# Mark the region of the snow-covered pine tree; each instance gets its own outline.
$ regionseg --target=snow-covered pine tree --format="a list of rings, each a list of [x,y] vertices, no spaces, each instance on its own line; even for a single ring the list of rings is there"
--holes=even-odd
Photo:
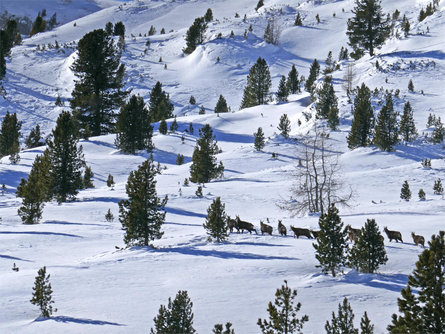
[[[166,119],[162,119],[159,126],[159,132],[164,135],[166,135],[168,131],[168,126],[166,121],[164,120]]]
[[[299,74],[295,66],[296,65],[293,65],[291,70],[288,74],[287,83],[287,87],[289,94],[295,94],[301,91],[300,87]]]
[[[145,161],[139,166],[137,170],[130,172],[126,187],[126,191],[128,199],[119,201],[119,219],[125,232],[124,241],[127,245],[138,245],[149,246],[151,241],[162,238],[161,228],[165,220],[166,213],[164,209],[168,199],[167,195],[162,201],[157,195],[155,177],[158,173],[158,170],[154,163],[152,154],[150,158]]]
[[[365,273],[373,273],[378,270],[379,266],[386,263],[388,259],[386,255],[386,251],[384,245],[384,239],[380,232],[375,219],[367,219],[367,221],[362,229],[358,239],[350,251],[349,258],[349,262],[350,266],[358,271]]]
[[[368,317],[367,312],[365,311],[360,323],[360,334],[374,334],[374,325],[373,325]]]
[[[57,120],[55,129],[52,130],[52,139],[47,142],[48,146],[48,153],[51,164],[52,194],[59,203],[73,200],[78,192],[78,189],[82,188],[82,181],[81,168],[85,165],[82,146],[77,146],[79,141],[76,135],[76,124],[72,115],[68,111],[63,111],[59,116]]]
[[[264,148],[265,144],[265,138],[264,133],[261,127],[259,127],[257,131],[253,134],[254,136],[254,146],[257,151],[260,151]]]
[[[94,185],[92,179],[94,176],[94,174],[90,166],[86,166],[83,178],[83,188],[86,189],[90,188],[94,188]]]
[[[386,151],[392,151],[394,147],[399,141],[398,134],[398,130],[397,113],[394,111],[392,95],[390,92],[386,97],[386,102],[379,113],[375,128],[375,135],[374,142],[381,150]]]
[[[444,191],[441,180],[440,178],[436,180],[433,187],[434,194],[441,195],[445,192]]]
[[[208,8],[204,16],[205,22],[208,23],[212,21],[213,21],[213,13],[211,8]]]
[[[342,303],[338,305],[338,316],[332,311],[332,318],[331,322],[326,322],[325,326],[326,334],[359,334],[358,329],[354,328],[354,322],[353,324],[354,315],[353,311],[349,302],[347,298],[345,297]]]
[[[320,70],[320,66],[316,58],[314,60],[310,68],[310,71],[308,79],[306,81],[305,86],[305,90],[310,93],[312,95],[315,89],[315,82],[319,74]]]
[[[302,18],[301,17],[300,12],[298,12],[296,17],[294,25],[297,26],[302,26],[303,24]]]
[[[433,235],[428,247],[420,254],[413,273],[409,275],[407,287],[401,291],[401,296],[398,300],[399,312],[402,315],[393,314],[392,318],[392,322],[387,328],[390,334],[409,333],[445,333],[445,313],[444,309],[445,301],[445,292],[443,288],[445,284],[445,232],[441,231],[438,235]]]
[[[332,82],[332,76],[325,76],[324,82],[321,88],[316,91],[316,102],[317,118],[327,119],[331,130],[335,130],[339,124],[338,105],[338,100],[335,94],[334,88]]]
[[[38,123],[30,132],[28,136],[25,141],[25,144],[27,148],[33,148],[37,147],[42,146],[45,144],[41,135],[40,129],[40,125]]]
[[[288,98],[289,93],[288,88],[286,82],[286,77],[283,75],[281,78],[278,89],[277,94],[277,101],[280,102],[286,102]]]
[[[258,9],[264,6],[264,2],[263,0],[259,0],[256,6],[255,10],[258,11]]]
[[[46,275],[46,266],[38,270],[38,274],[35,278],[35,283],[33,289],[33,295],[30,301],[33,305],[35,305],[39,307],[41,313],[41,317],[47,318],[51,317],[53,312],[53,308],[52,304],[55,302],[52,299],[52,289],[50,281],[50,274]],[[54,309],[54,313],[58,310]]]
[[[271,86],[271,77],[269,67],[265,59],[258,57],[256,64],[252,66],[247,77],[247,84],[244,91],[241,107],[241,109],[250,107],[258,105],[266,104],[268,100],[269,91]]]
[[[427,200],[426,199],[426,195],[424,190],[422,189],[420,189],[418,193],[419,199],[421,201]]]
[[[226,240],[229,237],[227,221],[227,216],[225,212],[225,204],[222,203],[220,197],[217,197],[212,203],[207,210],[207,214],[206,221],[203,226],[206,230],[208,237],[209,241],[222,242]]]
[[[10,155],[10,159],[12,163],[17,163],[20,159],[19,154],[20,150],[20,146],[19,139],[21,135],[20,130],[22,125],[22,121],[18,121],[16,113],[10,114],[8,110],[1,124],[0,143],[0,157]]]
[[[150,334],[171,334],[175,333],[188,334],[193,334],[197,332],[193,327],[193,321],[194,315],[192,311],[193,304],[187,292],[179,290],[173,302],[170,297],[167,306],[161,304],[158,314],[154,319],[154,328],[151,328]]]
[[[296,303],[295,300],[297,296],[297,290],[289,288],[286,280],[284,280],[284,284],[281,288],[276,290],[274,303],[269,302],[267,311],[269,315],[269,320],[259,318],[257,323],[261,330],[261,333],[266,334],[300,333],[302,331],[304,323],[309,320],[309,316],[304,315],[300,318],[297,317],[297,313],[301,307],[301,302]]]
[[[215,324],[214,328],[212,329],[212,333],[215,334],[235,334],[235,332],[233,328],[232,329],[232,324],[229,322],[228,321],[225,325],[225,330],[222,324]]]
[[[347,243],[347,231],[338,214],[338,209],[332,204],[329,208],[327,213],[322,215],[319,220],[319,225],[320,231],[316,243],[313,243],[316,253],[316,258],[320,264],[316,266],[322,268],[322,272],[326,274],[330,273],[335,277],[338,272],[341,271],[346,262],[347,258],[346,253],[348,248]]]
[[[216,138],[213,134],[213,130],[208,123],[204,127],[199,130],[200,137],[197,141],[192,158],[192,164],[190,168],[190,181],[196,183],[206,183],[213,179],[223,175],[224,169],[221,161],[218,166],[215,155],[220,152],[217,143]]]
[[[182,50],[186,54],[191,54],[196,48],[196,47],[204,42],[205,34],[207,27],[207,23],[204,17],[197,17],[194,22],[189,28],[186,33],[186,47]]]
[[[157,122],[163,119],[173,118],[174,105],[170,100],[169,96],[162,88],[162,84],[158,81],[153,88],[150,94],[149,110],[150,120],[152,122]]]
[[[349,44],[354,50],[352,55],[356,58],[360,58],[366,49],[372,57],[376,48],[381,46],[389,36],[389,30],[388,23],[382,10],[380,0],[355,0],[355,6],[352,12],[354,16],[348,20],[347,29],[347,34],[349,38]]]
[[[411,78],[408,84],[408,89],[410,92],[414,92],[414,85],[412,80]]]
[[[111,174],[109,174],[107,180],[107,185],[108,187],[113,189],[115,184],[113,175]]]
[[[287,115],[288,114],[283,114],[280,118],[280,122],[278,126],[278,129],[283,137],[287,138],[289,137],[289,133],[291,130],[290,121]]]
[[[114,220],[114,216],[111,211],[111,209],[108,209],[107,213],[105,214],[105,218],[107,222],[112,222]]]
[[[352,122],[351,131],[347,138],[349,148],[352,149],[360,147],[368,146],[371,141],[370,135],[371,136],[374,125],[374,113],[371,102],[371,92],[369,88],[363,83],[360,88],[358,86],[357,94],[355,98],[352,112],[354,117]]]
[[[215,113],[226,113],[229,111],[228,107],[227,102],[223,95],[220,95],[214,110]]]
[[[170,130],[169,128],[170,133],[176,133],[174,132],[178,131],[178,125],[177,121],[176,116],[175,116],[170,126]]]
[[[133,154],[140,150],[152,151],[154,146],[152,142],[153,128],[151,125],[151,119],[147,108],[142,97],[140,96],[133,95],[128,102],[121,107],[116,126],[116,136],[115,145],[123,152]]]
[[[409,201],[411,199],[411,195],[412,195],[410,190],[408,182],[405,180],[402,186],[401,191],[400,198],[404,200]]]
[[[114,36],[120,36],[125,37],[125,31],[126,29],[124,23],[122,21],[118,21],[120,22],[115,23],[113,33]]]
[[[80,127],[80,133],[83,137],[87,137],[85,134],[87,126],[91,136],[96,136],[113,132],[115,128],[115,120],[116,116],[114,111],[120,107],[129,93],[124,90],[125,65],[120,63],[121,54],[115,45],[113,39],[102,29],[97,29],[86,34],[79,40],[77,48],[77,56],[71,68],[77,78],[70,102],[73,113]]]
[[[409,101],[405,103],[404,108],[403,114],[401,118],[400,125],[400,133],[402,137],[402,139],[406,142],[410,142],[416,139],[417,137],[417,131],[414,120],[412,108]]]

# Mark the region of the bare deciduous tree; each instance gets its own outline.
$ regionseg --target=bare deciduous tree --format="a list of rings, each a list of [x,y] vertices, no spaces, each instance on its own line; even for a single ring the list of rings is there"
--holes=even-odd
[[[264,38],[266,42],[274,45],[278,45],[280,40],[282,30],[281,26],[275,16],[272,16],[268,21],[268,23],[265,31]]]
[[[331,204],[349,206],[349,202],[353,196],[352,189],[345,190],[344,182],[341,176],[341,166],[339,162],[339,154],[334,151],[332,146],[329,141],[328,134],[322,129],[316,128],[313,132],[308,134],[298,142],[300,142],[298,152],[299,162],[292,174],[295,179],[295,181],[290,190],[291,194],[290,198],[277,205],[281,208],[290,211],[293,216],[319,212],[323,214],[327,211]]]
[[[353,63],[348,63],[347,67],[346,72],[343,78],[344,81],[342,85],[342,88],[347,92],[348,96],[354,87],[356,86],[357,76],[354,65]]]

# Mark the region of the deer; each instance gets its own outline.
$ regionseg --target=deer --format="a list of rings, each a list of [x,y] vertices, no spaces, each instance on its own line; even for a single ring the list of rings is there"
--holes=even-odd
[[[283,225],[281,220],[278,220],[278,231],[281,236],[287,236],[287,229],[285,225],[284,224]]]
[[[361,233],[361,230],[359,229],[352,228],[351,225],[347,225],[348,231],[348,235],[351,242],[357,242],[358,239]]]
[[[295,237],[299,238],[301,236],[305,236],[309,239],[312,239],[312,237],[309,229],[302,228],[298,228],[291,225],[290,227],[291,229],[294,233],[294,239]]]
[[[242,234],[246,229],[251,235],[252,231],[255,231],[256,234],[258,234],[253,224],[245,221],[243,221],[238,217],[240,216],[236,216],[236,226],[238,226],[238,233],[240,230]]]
[[[231,233],[233,232],[234,228],[235,228],[239,231],[236,220],[231,218],[230,216],[227,217],[228,227]]]
[[[392,231],[387,229],[387,227],[385,227],[384,230],[387,235],[388,239],[389,237],[390,242],[394,239],[397,243],[399,239],[403,244],[402,236],[400,232],[398,231]]]
[[[315,239],[317,239],[319,235],[320,231],[318,231],[310,230],[310,231]]]
[[[269,233],[267,234],[272,235],[273,229],[273,227],[260,221],[261,232],[263,236],[264,234],[265,233]]]
[[[414,242],[417,245],[421,244],[424,249],[425,245],[424,247],[425,240],[424,237],[420,235],[416,235],[413,231],[411,234]]]

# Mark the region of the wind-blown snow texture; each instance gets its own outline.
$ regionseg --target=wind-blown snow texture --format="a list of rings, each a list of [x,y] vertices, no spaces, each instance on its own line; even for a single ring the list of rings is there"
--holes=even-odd
[[[411,145],[397,145],[395,153],[383,153],[374,148],[347,149],[346,138],[353,118],[342,85],[346,62],[334,75],[335,88],[340,101],[341,127],[330,135],[337,151],[341,153],[344,177],[356,193],[352,208],[339,210],[344,222],[358,228],[369,218],[375,218],[381,229],[385,226],[402,232],[405,244],[390,243],[384,238],[389,260],[374,276],[348,271],[336,278],[322,275],[316,265],[312,240],[276,236],[278,218],[288,225],[318,229],[318,216],[291,218],[289,212],[280,210],[276,204],[288,196],[292,180],[290,174],[298,162],[297,141],[282,139],[277,130],[280,115],[287,113],[292,123],[291,137],[297,138],[312,128],[314,116],[307,122],[302,112],[313,114],[307,93],[291,96],[288,103],[266,105],[238,111],[248,71],[260,55],[270,65],[275,91],[282,74],[287,75],[293,63],[306,78],[314,57],[323,62],[331,49],[335,59],[341,47],[347,46],[346,23],[354,4],[352,0],[328,1],[265,0],[265,7],[255,12],[256,0],[183,0],[131,1],[46,0],[42,1],[1,1],[0,9],[33,17],[44,7],[50,16],[55,11],[64,25],[28,39],[13,49],[4,83],[7,99],[0,98],[0,113],[17,112],[25,135],[38,123],[48,136],[60,112],[69,108],[54,106],[58,93],[66,101],[70,96],[75,78],[69,67],[76,57],[75,46],[36,52],[36,45],[73,43],[91,30],[104,27],[107,21],[123,21],[127,29],[127,47],[122,58],[128,69],[127,88],[147,99],[152,88],[159,79],[174,102],[180,132],[165,136],[156,131],[154,159],[168,168],[158,177],[158,194],[169,196],[164,238],[155,242],[157,249],[135,248],[117,250],[115,246],[124,247],[117,202],[124,197],[127,177],[148,155],[123,155],[115,148],[113,134],[82,141],[87,163],[93,168],[95,189],[81,191],[76,202],[61,204],[47,203],[41,225],[24,226],[16,213],[21,201],[14,196],[21,177],[27,177],[34,158],[45,148],[23,150],[19,164],[11,165],[7,156],[0,161],[0,183],[7,186],[0,203],[0,333],[142,333],[148,331],[160,306],[180,290],[188,290],[194,304],[195,328],[201,333],[209,333],[215,323],[232,322],[237,333],[258,333],[257,318],[266,316],[267,301],[273,300],[275,291],[286,278],[292,288],[298,288],[298,300],[302,302],[301,314],[308,314],[310,319],[304,327],[304,333],[320,333],[340,301],[347,295],[354,309],[357,323],[366,309],[379,334],[384,332],[393,312],[397,311],[397,299],[422,249],[414,245],[409,234],[413,231],[428,238],[445,225],[444,199],[432,192],[434,180],[444,177],[443,146],[431,144],[421,138]],[[445,72],[445,7],[442,0],[437,13],[418,24],[416,17],[426,0],[383,0],[384,11],[392,13],[397,7],[412,23],[412,34],[407,38],[388,40],[372,59],[367,56],[356,62],[357,84],[364,82],[371,88],[401,89],[395,105],[400,113],[406,100],[411,102],[419,134],[430,132],[425,125],[429,112],[445,118],[444,78]],[[217,156],[225,165],[224,179],[205,184],[203,198],[195,197],[196,185],[184,187],[199,127],[207,123],[212,126],[223,152]],[[216,196],[221,196],[228,214],[259,224],[268,217],[274,227],[274,236],[232,234],[228,242],[219,245],[208,242],[202,225],[209,205]],[[50,274],[57,314],[49,320],[37,319],[38,311],[30,302],[34,277],[43,265]],[[216,19],[209,24],[206,43],[186,58],[182,54],[185,32],[196,17],[202,16],[210,6]],[[279,18],[283,31],[279,47],[265,44],[262,37],[270,13],[281,11]],[[253,134],[261,125],[268,140],[262,153],[254,151]],[[234,113],[215,115],[213,109],[220,94],[225,96]],[[407,179],[414,196],[410,202],[400,201],[400,188]],[[148,30],[153,24],[159,32],[150,38],[151,47],[145,53]],[[303,15],[304,27],[292,26],[297,10]],[[106,187],[106,180],[110,172],[116,181],[115,191]],[[420,160],[432,158],[432,169],[422,169]],[[427,192],[427,201],[419,201],[416,194],[421,187]],[[117,219],[106,223],[104,216],[109,207]],[[175,162],[178,153],[185,155],[185,165],[177,166]],[[191,121],[195,125],[194,135],[183,133]],[[246,40],[242,35],[251,23],[254,28]],[[188,105],[190,94],[197,98],[197,106]],[[415,92],[408,92],[409,79],[414,81]],[[205,105],[207,115],[198,115],[200,105]],[[19,273],[11,270],[14,262],[20,269]],[[318,25],[315,19],[317,12],[322,20]],[[271,159],[272,152],[278,153],[278,159]],[[375,68],[376,59],[380,64],[380,71]],[[163,26],[167,34],[158,34]],[[236,37],[228,38],[232,29]],[[215,39],[220,31],[224,38]]]

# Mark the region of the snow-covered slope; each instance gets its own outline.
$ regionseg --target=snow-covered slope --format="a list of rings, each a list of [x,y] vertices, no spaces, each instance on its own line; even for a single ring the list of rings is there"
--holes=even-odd
[[[307,121],[303,113],[311,113],[307,93],[291,96],[288,103],[266,105],[238,111],[248,72],[259,56],[264,57],[270,65],[274,91],[282,74],[287,75],[293,63],[306,78],[313,59],[324,60],[330,50],[337,57],[340,47],[347,46],[346,23],[354,4],[353,0],[304,2],[291,0],[265,0],[265,8],[255,11],[256,0],[103,1],[65,1],[47,0],[37,5],[31,0],[22,6],[31,12],[46,8],[49,14],[66,15],[65,25],[27,39],[13,50],[4,84],[7,94],[6,100],[0,97],[0,114],[17,111],[24,136],[38,123],[48,135],[59,113],[68,107],[56,107],[54,103],[58,95],[67,101],[74,86],[74,75],[69,68],[76,56],[74,42],[93,29],[103,28],[108,21],[123,21],[127,30],[127,47],[122,58],[128,69],[127,88],[147,99],[156,81],[161,81],[174,103],[179,127],[178,133],[165,136],[155,131],[155,160],[168,167],[158,178],[158,194],[169,196],[164,237],[155,242],[156,250],[143,248],[115,249],[124,246],[116,202],[125,197],[125,184],[128,176],[148,155],[124,155],[114,147],[114,135],[96,137],[82,143],[87,163],[94,170],[94,189],[80,191],[77,201],[60,205],[47,203],[41,225],[23,226],[16,213],[20,202],[14,195],[21,178],[27,176],[34,158],[43,148],[22,151],[20,164],[11,165],[5,156],[0,163],[0,183],[7,186],[0,203],[0,333],[139,333],[148,331],[159,308],[179,290],[188,290],[194,304],[195,326],[199,333],[210,333],[214,324],[231,321],[237,333],[258,333],[257,318],[266,316],[267,303],[274,298],[274,291],[287,279],[290,286],[298,289],[298,299],[302,304],[301,314],[310,315],[304,333],[320,333],[333,311],[346,295],[350,300],[358,320],[366,309],[378,333],[383,333],[397,307],[397,299],[422,249],[411,243],[411,231],[430,237],[445,225],[444,199],[431,191],[435,179],[444,177],[443,145],[431,145],[421,136],[414,144],[397,146],[395,152],[383,153],[372,147],[349,150],[346,143],[352,117],[342,84],[346,63],[333,74],[342,117],[340,129],[329,136],[336,150],[341,153],[342,173],[356,193],[352,207],[339,210],[344,222],[358,228],[369,218],[375,218],[379,226],[401,231],[405,244],[385,243],[389,261],[373,276],[348,271],[336,278],[322,275],[316,265],[311,239],[288,237],[232,234],[228,242],[220,245],[209,243],[202,225],[211,201],[220,195],[229,216],[239,215],[257,226],[268,217],[275,229],[280,219],[284,224],[317,229],[318,216],[293,218],[275,205],[289,196],[294,166],[298,163],[297,141],[279,137],[277,127],[281,115],[287,113],[292,123],[292,137],[297,139],[313,127],[314,119]],[[420,23],[415,19],[426,0],[384,0],[384,12],[392,12],[397,8],[412,21],[412,34],[407,38],[389,40],[373,58],[366,56],[356,62],[357,84],[364,82],[372,89],[401,89],[395,107],[401,112],[405,101],[410,101],[419,133],[428,132],[425,125],[429,112],[445,118],[444,76],[445,72],[445,6],[441,0],[438,12]],[[217,156],[225,165],[224,178],[204,185],[204,198],[195,197],[196,185],[182,186],[187,177],[199,127],[207,123],[212,126],[223,152]],[[38,312],[29,302],[37,269],[46,265],[51,278],[57,312],[54,318],[46,321],[36,320]],[[206,42],[189,56],[182,56],[185,32],[196,17],[202,16],[210,6],[216,19],[208,25]],[[262,38],[267,20],[274,12],[283,28],[280,46],[267,45]],[[262,153],[253,150],[253,134],[261,125],[268,140]],[[220,94],[224,94],[234,113],[216,116],[213,109]],[[400,201],[400,186],[407,179],[414,196],[410,202]],[[36,47],[57,41],[65,47],[37,51]],[[305,26],[296,28],[293,24],[297,10],[302,14]],[[106,178],[110,172],[116,181],[115,191],[106,187]],[[109,207],[117,219],[111,223],[105,222],[104,216]],[[427,192],[427,201],[418,201],[416,194],[421,187]],[[432,158],[432,169],[421,168],[420,160]],[[18,9],[10,1],[0,6],[11,12]],[[177,154],[185,155],[185,165],[175,165]],[[151,24],[159,31],[155,36],[146,37]],[[183,132],[193,122],[195,129],[194,135]],[[188,104],[191,94],[197,98],[197,107]],[[197,115],[200,105],[206,106],[207,115]],[[254,30],[246,39],[242,36],[251,24]],[[411,78],[416,90],[410,93],[407,88]],[[20,267],[19,273],[10,270],[14,262]],[[147,38],[152,43],[145,53]],[[278,159],[271,159],[272,153],[278,153]],[[167,34],[158,34],[164,26]],[[232,29],[236,37],[228,38]],[[215,39],[221,31],[223,39]],[[377,59],[381,70],[374,66]]]

